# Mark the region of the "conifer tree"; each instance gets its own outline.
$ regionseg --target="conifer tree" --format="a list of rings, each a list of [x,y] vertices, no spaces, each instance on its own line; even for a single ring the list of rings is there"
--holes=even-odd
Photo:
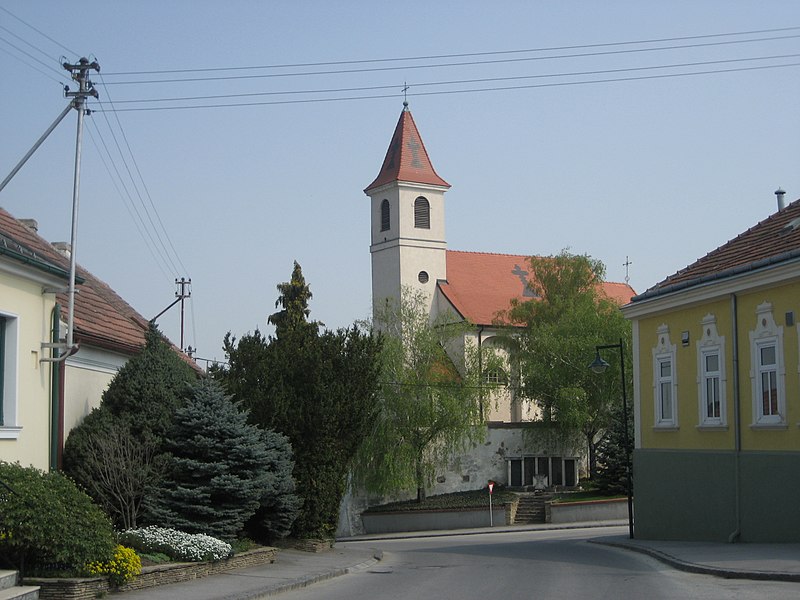
[[[285,469],[288,465],[287,456],[275,457],[275,452],[286,451],[286,447],[273,439],[272,449],[268,448],[263,432],[255,426],[247,423],[247,413],[240,411],[224,393],[219,383],[211,380],[198,382],[184,407],[177,410],[172,427],[166,440],[166,447],[172,454],[168,473],[159,495],[155,512],[162,524],[190,533],[203,533],[229,541],[235,539],[259,507],[268,489],[276,487],[273,475],[268,468],[276,464]]]

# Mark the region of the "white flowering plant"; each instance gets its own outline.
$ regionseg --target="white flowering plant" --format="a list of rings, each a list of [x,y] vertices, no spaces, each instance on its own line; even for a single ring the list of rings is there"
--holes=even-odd
[[[215,561],[230,557],[233,553],[231,545],[216,538],[203,534],[190,534],[167,528],[152,526],[144,528],[127,530],[121,533],[119,537],[121,543],[146,553],[161,552],[176,560],[195,562],[208,561]]]

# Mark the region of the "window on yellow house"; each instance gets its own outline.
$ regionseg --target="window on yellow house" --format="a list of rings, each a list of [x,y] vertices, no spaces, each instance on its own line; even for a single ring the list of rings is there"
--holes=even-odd
[[[663,324],[657,330],[658,342],[653,351],[653,373],[655,421],[655,428],[673,429],[678,427],[676,357],[676,345],[670,342],[668,325]]]
[[[774,320],[772,306],[769,302],[765,302],[757,307],[757,317],[756,328],[750,332],[751,350],[751,374],[753,409],[753,427],[786,427],[785,398],[785,369],[783,353],[783,327],[776,324]]]
[[[715,315],[708,314],[702,319],[703,333],[697,344],[698,352],[698,397],[699,401],[700,427],[721,427],[726,425],[726,387],[724,346],[725,338],[718,335]]]

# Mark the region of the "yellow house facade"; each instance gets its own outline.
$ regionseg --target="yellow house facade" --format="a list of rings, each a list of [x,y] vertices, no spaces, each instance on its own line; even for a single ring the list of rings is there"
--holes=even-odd
[[[636,535],[641,538],[734,541],[800,541],[800,480],[794,475],[800,471],[800,211],[798,200],[632,300],[622,311],[633,322],[635,429],[634,472]]]
[[[54,389],[58,379],[58,371],[47,360],[52,352],[42,344],[53,341],[54,323],[59,323],[56,311],[56,290],[65,287],[70,273],[0,234],[0,460],[30,465],[43,469],[48,469],[58,430],[53,423]]]

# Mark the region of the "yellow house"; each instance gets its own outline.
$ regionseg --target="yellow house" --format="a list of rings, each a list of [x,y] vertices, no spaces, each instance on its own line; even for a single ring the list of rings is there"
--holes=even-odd
[[[58,368],[41,359],[50,358],[51,352],[42,345],[53,341],[54,324],[58,324],[59,315],[56,310],[56,292],[69,282],[69,271],[21,244],[0,230],[0,460],[46,468],[50,460],[50,451],[59,427],[52,422],[53,408],[58,402],[58,396],[52,393],[57,390]]]
[[[143,347],[149,323],[106,284],[78,265],[76,281],[79,285],[74,308],[74,339],[80,349],[61,362],[49,362],[53,353],[47,345],[65,336],[68,299],[65,292],[69,281],[69,250],[58,244],[51,244],[38,235],[35,221],[17,219],[0,207],[0,408],[0,459],[44,469],[58,469],[65,438],[101,400],[102,394],[118,370]],[[175,348],[188,363],[194,364],[188,357]]]
[[[633,323],[635,427],[634,474],[636,536],[643,539],[670,539],[736,541],[800,541],[800,381],[800,199],[635,298],[622,311]]]

